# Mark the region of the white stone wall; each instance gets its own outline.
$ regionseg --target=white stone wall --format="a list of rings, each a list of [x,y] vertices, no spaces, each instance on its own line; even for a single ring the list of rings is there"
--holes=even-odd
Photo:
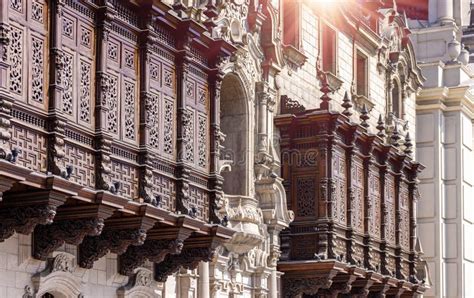
[[[443,112],[435,109],[430,111],[419,112],[417,125],[418,133],[417,145],[419,161],[427,167],[420,175],[420,187],[421,199],[419,203],[419,234],[424,252],[424,258],[428,263],[433,284],[431,289],[427,291],[426,296],[431,297],[445,296],[450,297],[474,297],[473,289],[469,278],[473,276],[474,256],[473,203],[473,152],[472,121],[469,116],[461,112]]]

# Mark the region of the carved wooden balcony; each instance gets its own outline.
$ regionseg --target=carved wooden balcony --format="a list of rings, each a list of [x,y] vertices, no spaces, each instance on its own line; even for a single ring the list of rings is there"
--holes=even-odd
[[[231,55],[235,48],[225,41],[211,38],[207,28],[193,20],[180,18],[173,8],[159,1],[127,1],[107,0],[85,1],[6,1],[1,10],[0,67],[0,242],[17,233],[34,234],[33,257],[43,260],[50,258],[53,251],[65,243],[79,246],[78,260],[81,267],[91,268],[96,260],[110,252],[120,255],[120,271],[129,275],[146,260],[162,263],[168,254],[174,255],[199,247],[209,247],[207,256],[202,252],[193,259],[192,266],[199,260],[209,259],[217,245],[231,238],[233,231],[223,226],[225,222],[219,210],[222,198],[222,178],[219,174],[219,143],[210,137],[219,133],[218,100],[222,76],[217,69],[220,62]],[[160,278],[168,271],[161,269]]]
[[[398,295],[415,295],[423,292],[424,286],[417,278],[416,268],[419,257],[416,248],[416,203],[419,196],[417,188],[417,174],[423,167],[410,157],[409,143],[405,151],[386,143],[383,134],[375,135],[368,133],[366,121],[359,125],[351,122],[347,116],[326,109],[304,110],[282,108],[282,114],[275,120],[281,134],[281,157],[289,208],[295,212],[295,219],[288,229],[281,234],[282,248],[282,257],[278,267],[283,273],[283,294],[288,297],[300,295],[336,295],[341,294],[362,295],[375,294]]]

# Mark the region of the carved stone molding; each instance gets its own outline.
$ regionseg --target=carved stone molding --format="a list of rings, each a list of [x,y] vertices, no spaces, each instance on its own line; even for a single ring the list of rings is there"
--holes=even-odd
[[[142,266],[145,261],[147,260],[158,263],[162,262],[168,254],[175,255],[181,253],[183,246],[183,240],[179,239],[164,239],[162,240],[146,240],[144,244],[139,246],[130,246],[125,253],[120,256],[119,263],[119,270],[120,274],[129,276],[133,274],[134,270],[138,267]]]
[[[34,297],[43,297],[44,294],[54,290],[61,293],[66,297],[83,297],[81,293],[82,283],[82,279],[79,277],[73,274],[76,268],[76,261],[74,255],[67,253],[62,252],[58,253],[54,253],[53,257],[47,258],[47,266],[45,270],[35,275],[32,279],[35,289],[35,293]]]
[[[83,219],[63,220],[55,222],[48,226],[38,226],[35,230],[34,236],[33,253],[34,258],[42,260],[46,260],[51,253],[65,243],[75,245],[79,245],[83,240],[86,235],[93,236],[100,235],[104,226],[104,218],[87,218]]]
[[[118,297],[138,297],[136,296],[143,297],[156,297],[154,285],[156,284],[153,279],[153,271],[143,268],[139,268],[133,276],[129,279],[129,283],[125,286],[117,290]]]
[[[141,228],[136,229],[112,230],[106,230],[98,236],[87,236],[80,245],[79,256],[79,265],[84,268],[90,269],[93,267],[93,263],[110,252],[120,255],[124,253],[130,245],[141,245],[145,242],[146,236],[146,230]]]

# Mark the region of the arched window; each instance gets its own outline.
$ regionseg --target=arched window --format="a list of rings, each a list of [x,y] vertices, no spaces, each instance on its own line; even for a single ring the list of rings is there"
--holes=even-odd
[[[223,172],[224,182],[223,189],[225,194],[230,195],[248,195],[250,180],[248,173],[248,163],[250,151],[249,129],[247,113],[247,100],[244,88],[242,83],[238,77],[232,74],[228,74],[223,81],[221,90],[220,115],[220,120],[221,130],[226,136],[223,144],[224,148],[221,154],[223,159],[232,160],[230,171]]]
[[[395,80],[393,81],[392,96],[391,94],[392,104],[391,111],[397,118],[401,118],[402,114],[402,106],[400,88],[399,83]]]

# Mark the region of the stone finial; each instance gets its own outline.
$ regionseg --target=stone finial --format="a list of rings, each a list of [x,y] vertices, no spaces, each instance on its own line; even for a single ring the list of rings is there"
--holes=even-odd
[[[405,141],[404,146],[405,144],[405,148],[404,152],[408,155],[411,155],[413,152],[413,144],[409,134],[409,132],[408,131],[405,137]]]
[[[344,108],[344,112],[343,110],[342,114],[348,117],[350,117],[352,115],[352,111],[350,110],[352,107],[353,106],[350,99],[349,98],[347,91],[346,91],[344,96],[342,105],[340,105]]]
[[[364,104],[362,108],[361,114],[360,117],[361,122],[361,126],[367,129],[369,126],[369,125],[367,121],[370,117],[368,114],[369,114],[368,109],[367,111],[367,106]]]
[[[401,138],[399,134],[398,127],[398,126],[395,122],[395,125],[393,131],[391,135],[391,144],[396,147],[399,147],[399,141]]]
[[[321,86],[322,86],[320,90],[323,93],[321,97],[320,109],[329,110],[329,102],[332,100],[330,96],[328,95],[331,91],[327,78],[326,74],[321,74],[320,76],[321,82]]]
[[[382,115],[380,114],[378,119],[377,126],[378,127],[376,127],[379,132],[377,133],[377,137],[378,136],[383,139],[386,137],[385,130],[386,132],[385,124],[383,120]]]

